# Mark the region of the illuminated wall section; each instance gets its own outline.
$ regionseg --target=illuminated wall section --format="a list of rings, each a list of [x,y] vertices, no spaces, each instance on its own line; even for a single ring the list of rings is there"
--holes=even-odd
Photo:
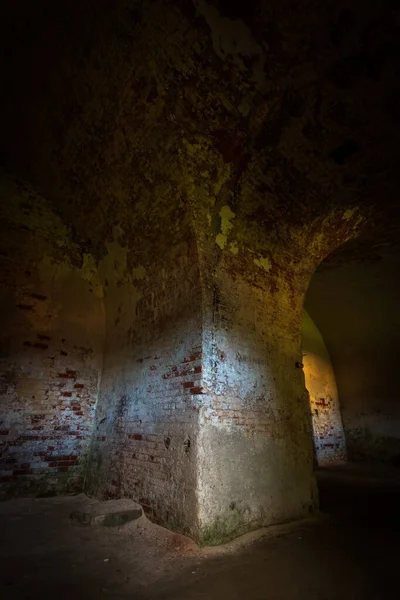
[[[312,466],[312,447],[302,371],[295,366],[298,359],[298,338],[286,311],[287,298],[282,294],[274,298],[259,276],[260,286],[252,285],[238,276],[221,269],[217,276],[218,284],[209,302],[212,308],[205,311],[203,381],[203,404],[199,415],[198,468],[199,539],[208,544],[219,543],[252,529],[307,515],[313,510],[315,501]]]
[[[335,376],[327,348],[321,335],[308,313],[304,309],[303,314],[302,331],[303,366],[306,386],[309,393],[315,450],[318,466],[337,464],[346,461],[346,448],[341,413]]]
[[[140,259],[126,243],[120,228],[114,228],[114,241],[106,243],[108,252],[100,267],[106,281],[105,300],[107,331],[102,376],[86,488],[87,492],[102,498],[132,497],[140,503],[149,518],[167,527],[194,537],[196,533],[196,436],[201,389],[202,352],[201,341],[201,298],[198,268],[195,251],[187,228],[182,227],[182,238],[166,243],[156,231],[151,242],[140,243]]]
[[[0,174],[0,306],[0,499],[18,495],[75,492],[82,489],[86,459],[95,411],[101,367],[105,323],[102,293],[93,257],[85,252],[71,236],[71,231],[52,209],[50,203],[26,185],[2,170]]]

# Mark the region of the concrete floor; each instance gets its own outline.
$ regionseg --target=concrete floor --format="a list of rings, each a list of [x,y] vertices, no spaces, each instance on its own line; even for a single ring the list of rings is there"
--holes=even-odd
[[[400,597],[400,544],[400,483],[387,473],[347,468],[319,472],[322,516],[304,522],[271,528],[245,536],[222,548],[201,550],[188,540],[142,520],[117,529],[81,526],[71,521],[68,515],[82,500],[82,496],[50,499],[25,499],[0,503],[0,595],[1,599],[44,598],[69,599],[122,598],[158,600],[224,599],[265,600],[351,600],[388,599]]]

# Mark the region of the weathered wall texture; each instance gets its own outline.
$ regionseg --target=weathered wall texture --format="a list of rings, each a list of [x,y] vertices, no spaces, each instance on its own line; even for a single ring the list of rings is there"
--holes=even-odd
[[[67,492],[81,489],[97,394],[100,369],[104,320],[101,291],[91,257],[82,251],[58,216],[54,214],[46,201],[24,184],[18,183],[2,170],[0,178],[1,211],[0,222],[1,265],[0,390],[0,486],[1,494]]]
[[[306,515],[313,510],[317,502],[316,491],[312,471],[312,442],[307,416],[307,402],[301,370],[295,367],[299,357],[299,346],[291,320],[285,318],[285,296],[280,294],[281,305],[268,288],[268,277],[261,271],[258,277],[258,284],[252,284],[226,268],[217,274],[217,289],[215,294],[212,327],[205,331],[204,362],[204,394],[200,418],[198,467],[199,511],[201,537],[208,543],[219,543],[246,530]]]
[[[1,150],[52,202],[64,221],[72,224],[97,263],[104,291],[107,326],[105,362],[90,469],[90,489],[101,495],[137,494],[155,518],[195,537],[216,542],[256,526],[305,514],[314,503],[311,434],[301,363],[301,321],[303,298],[312,274],[322,259],[367,224],[376,229],[390,220],[398,197],[398,126],[385,119],[398,113],[398,37],[396,9],[383,3],[342,0],[313,1],[273,0],[253,3],[116,0],[112,3],[90,0],[64,5],[45,0],[7,4],[8,15],[0,21],[1,55],[7,56],[0,94]]]
[[[338,393],[335,376],[328,351],[321,335],[308,313],[304,309],[303,314],[302,333],[303,368],[306,388],[309,394],[310,408],[312,422],[314,445],[318,466],[324,466],[345,462],[347,457],[345,440]]]
[[[105,282],[105,301],[107,324],[104,364],[89,471],[88,490],[104,497],[130,496],[138,500],[152,519],[194,536],[197,517],[196,482],[196,441],[202,358],[201,317],[201,295],[198,261],[189,224],[183,211],[178,232],[177,221],[162,223],[147,229],[147,235],[152,237],[152,243],[141,240],[140,252],[119,227],[114,228],[114,240],[107,244],[108,253],[101,263],[100,269]]]
[[[361,256],[359,246],[351,244],[330,256],[315,273],[308,290],[306,304],[327,344],[335,371],[340,400],[348,452],[350,460],[378,460],[398,464],[400,459],[400,406],[398,398],[398,375],[397,354],[400,326],[399,308],[400,294],[400,258],[398,245],[380,245],[369,238]]]

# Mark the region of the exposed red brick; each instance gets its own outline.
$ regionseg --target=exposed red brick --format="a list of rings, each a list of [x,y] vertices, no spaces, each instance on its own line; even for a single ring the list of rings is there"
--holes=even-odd
[[[195,351],[189,355],[189,357],[184,359],[183,362],[193,362],[201,359],[202,355],[202,352],[200,351]]]
[[[76,379],[76,371],[70,370],[67,369],[65,373],[60,373],[59,372],[58,377],[62,378],[75,379]]]
[[[203,387],[199,386],[198,386],[190,389],[190,393],[193,395],[199,395],[204,393],[203,391]]]

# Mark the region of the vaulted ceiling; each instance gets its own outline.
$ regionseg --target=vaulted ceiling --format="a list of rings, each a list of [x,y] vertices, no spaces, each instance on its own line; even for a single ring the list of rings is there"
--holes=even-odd
[[[1,148],[2,161],[24,175],[52,200],[64,218],[74,226],[78,236],[98,252],[114,223],[145,212],[168,221],[177,219],[189,200],[190,190],[202,186],[223,203],[228,202],[250,228],[255,224],[269,235],[294,243],[289,231],[308,223],[317,228],[326,215],[338,208],[360,207],[373,228],[397,219],[400,76],[399,11],[394,1],[306,0],[278,0],[247,2],[190,0],[162,1],[118,0],[112,2],[85,0],[79,3],[25,2],[5,4],[1,10],[2,83],[0,92]],[[333,228],[323,253],[327,253],[342,242]]]

